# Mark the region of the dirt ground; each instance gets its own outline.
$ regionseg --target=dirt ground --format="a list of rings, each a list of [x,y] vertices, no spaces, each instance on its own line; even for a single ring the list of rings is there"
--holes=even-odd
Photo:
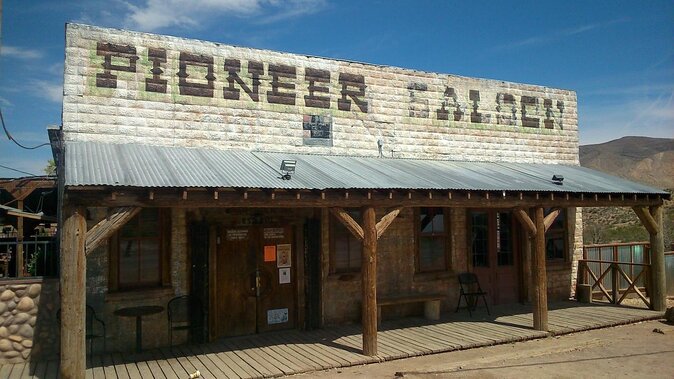
[[[674,326],[660,320],[639,323],[523,342],[404,359],[381,363],[297,375],[298,378],[394,378],[398,377],[419,379],[444,378],[605,378],[611,377],[640,378],[674,378]]]

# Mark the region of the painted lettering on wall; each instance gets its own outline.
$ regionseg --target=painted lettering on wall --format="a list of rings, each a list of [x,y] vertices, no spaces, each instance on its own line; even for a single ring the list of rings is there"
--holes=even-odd
[[[184,95],[211,98],[215,96],[214,58],[210,56],[179,52],[178,86],[180,95]],[[117,88],[118,77],[112,73],[116,71],[137,73],[136,62],[139,58],[136,47],[130,46],[98,42],[96,54],[103,57],[102,72],[96,74],[96,86],[104,88]],[[241,61],[237,59],[225,59],[223,67],[227,75],[227,86],[222,88],[222,98],[233,100],[241,100],[241,89],[254,102],[260,102],[260,77],[265,74],[263,63],[258,61],[247,61],[247,68],[250,86],[241,77]],[[287,105],[296,105],[296,90],[297,68],[289,65],[269,63],[266,74],[271,77],[270,90],[266,92],[267,103]],[[337,102],[337,108],[342,111],[356,110],[364,113],[368,113],[368,102],[365,98],[366,92],[365,77],[361,75],[341,72],[338,77],[338,84],[342,87]],[[330,93],[331,73],[326,70],[306,68],[304,73],[308,95],[304,96],[304,106],[325,109],[330,108]],[[151,76],[145,79],[145,91],[159,93],[167,93],[167,79],[161,75],[166,74],[165,67],[167,56],[165,49],[148,48],[147,60],[152,63]],[[125,64],[113,64],[113,60],[127,63]]]
[[[290,106],[302,106],[329,110],[335,104],[338,111],[369,113],[370,108],[366,79],[363,75],[340,71],[336,77],[328,70],[309,67],[299,68],[291,65],[253,60],[244,61],[225,57],[224,62],[215,60],[213,56],[177,51],[178,56],[177,85],[179,95],[207,98],[219,97],[230,100],[261,102],[262,76],[269,78],[263,93],[268,103]],[[478,89],[458,90],[451,86],[446,85],[441,99],[435,99],[436,91],[430,91],[427,83],[417,80],[408,82],[408,116],[415,118],[433,118],[442,121],[519,126],[530,128],[563,129],[564,101],[525,95],[518,96],[505,92],[485,96]],[[120,72],[137,73],[139,56],[135,46],[98,42],[96,48],[96,55],[102,57],[101,71],[96,74],[96,87],[107,88],[117,88]],[[144,90],[148,92],[164,94],[169,90],[168,82],[172,73],[167,72],[167,50],[160,48],[147,48],[146,57],[151,67],[146,74]],[[305,144],[324,144],[331,140],[331,120],[322,116],[311,116],[311,122],[304,121],[304,130],[310,132],[310,136],[305,136]],[[216,89],[216,65],[220,66],[217,71],[225,74],[220,83],[227,83],[222,87]],[[317,135],[327,131],[329,137]],[[306,95],[298,98],[298,92]]]

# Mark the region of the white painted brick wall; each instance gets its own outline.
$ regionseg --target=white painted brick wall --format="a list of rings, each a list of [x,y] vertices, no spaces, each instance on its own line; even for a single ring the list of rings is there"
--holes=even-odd
[[[63,129],[66,140],[133,142],[157,145],[300,152],[305,153],[374,156],[379,154],[377,140],[383,140],[383,152],[385,156],[470,160],[578,164],[577,106],[575,92],[531,85],[416,71],[392,67],[372,65],[230,46],[208,42],[74,24],[67,26],[63,113]],[[177,78],[180,51],[211,56],[214,61],[214,98],[180,95]],[[96,53],[97,42],[135,46],[138,58],[135,72],[111,71],[117,78],[117,89],[96,87],[96,75],[104,72],[102,65],[104,58]],[[241,78],[250,85],[247,66],[249,60],[264,62],[264,74],[260,76],[260,102],[253,102],[242,89],[239,100],[224,99],[222,89],[227,83],[228,74],[224,67],[224,59],[241,59]],[[296,105],[270,104],[267,98],[272,79],[268,72],[269,64],[283,64],[296,67],[296,80],[282,78],[283,82],[294,82]],[[341,89],[338,79],[340,73],[364,75],[368,113],[361,112],[352,100],[351,111],[339,111],[337,105]],[[333,124],[333,146],[304,146],[302,125],[303,115],[331,115]],[[330,84],[316,83],[328,87],[330,99],[330,109],[305,107],[304,96],[308,94],[308,83],[305,79],[305,68],[330,70]],[[145,91],[145,78],[151,78],[152,63],[148,59],[148,48],[163,48],[167,50],[167,62],[162,64],[161,78],[168,80],[166,95]],[[503,92],[514,95],[518,119],[516,125],[497,125],[496,95]],[[436,113],[446,99],[444,92],[447,86],[454,88],[459,102],[465,109],[462,121],[453,121],[454,107],[448,105],[449,120],[437,120]],[[542,126],[545,113],[542,99],[551,99],[555,110],[558,100],[564,103],[563,128],[546,129]],[[539,102],[538,112],[531,106],[532,115],[541,119],[538,128],[522,127],[521,96],[535,96]],[[489,123],[470,123],[472,103],[469,98],[470,89],[481,92],[479,112],[489,117]],[[427,91],[414,91],[414,102],[410,96],[409,83],[425,84]],[[410,106],[418,113],[427,108],[429,118],[410,117]],[[117,64],[126,64],[122,58]]]

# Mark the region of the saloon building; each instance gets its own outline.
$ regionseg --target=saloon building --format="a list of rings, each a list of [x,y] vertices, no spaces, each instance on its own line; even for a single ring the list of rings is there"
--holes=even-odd
[[[532,302],[535,329],[547,330],[547,300],[573,297],[578,257],[582,254],[581,208],[585,206],[627,206],[635,209],[651,234],[654,286],[651,298],[654,309],[664,310],[664,277],[661,206],[668,193],[579,167],[576,95],[574,91],[224,45],[216,43],[68,23],[66,33],[63,121],[56,147],[62,196],[61,273],[61,373],[83,371],[85,303],[106,323],[107,350],[128,351],[134,348],[133,324],[119,309],[142,306],[166,307],[171,298],[190,294],[204,314],[201,338],[208,339],[286,329],[308,329],[346,323],[363,323],[363,354],[372,355],[377,351],[377,307],[384,303],[380,317],[390,318],[422,313],[431,318],[455,308],[459,298],[458,272],[475,272],[491,304]],[[143,315],[143,347],[156,347],[170,344],[166,315]],[[185,333],[171,337],[186,341]]]

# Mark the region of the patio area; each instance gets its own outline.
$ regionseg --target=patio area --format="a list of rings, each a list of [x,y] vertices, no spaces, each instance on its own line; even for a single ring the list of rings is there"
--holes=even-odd
[[[200,345],[184,345],[149,351],[134,355],[109,354],[96,356],[87,364],[86,378],[181,378],[186,378],[198,370],[203,378],[251,378],[274,377],[325,369],[350,366],[531,339],[660,318],[664,313],[641,308],[600,304],[584,304],[568,301],[549,304],[549,333],[534,330],[530,306],[516,305],[493,307],[489,316],[484,307],[479,307],[471,319],[466,310],[444,314],[440,321],[431,321],[419,318],[411,318],[383,321],[378,334],[378,356],[370,357],[361,355],[362,339],[360,324],[312,331],[300,331],[294,330],[223,339]],[[57,378],[59,361],[55,360],[0,366],[0,378]]]

